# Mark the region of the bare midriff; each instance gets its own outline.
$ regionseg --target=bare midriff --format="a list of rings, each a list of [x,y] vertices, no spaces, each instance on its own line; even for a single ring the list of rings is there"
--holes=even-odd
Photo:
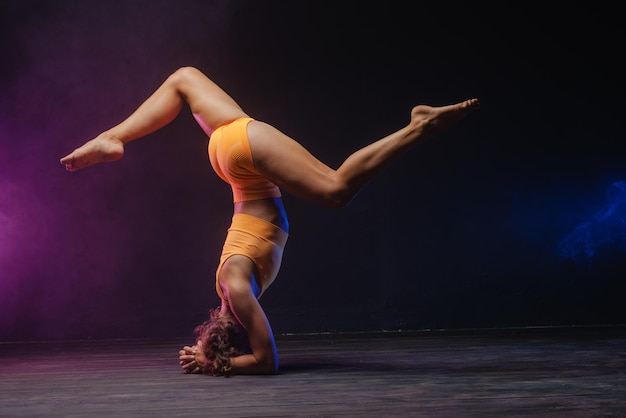
[[[270,198],[235,202],[234,207],[234,214],[245,214],[265,220],[277,226],[286,232],[289,232],[289,226],[288,221],[282,200],[280,197]]]

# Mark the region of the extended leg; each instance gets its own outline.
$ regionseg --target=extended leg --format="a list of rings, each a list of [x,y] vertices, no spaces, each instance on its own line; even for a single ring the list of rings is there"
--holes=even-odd
[[[452,105],[439,107],[417,106],[412,109],[410,123],[405,127],[353,153],[335,170],[322,163],[298,143],[271,126],[260,122],[249,123],[248,130],[253,156],[258,170],[281,188],[296,196],[326,206],[338,207],[345,206],[365,184],[397,158],[416,145],[425,141],[453,125],[471,111],[479,107],[479,103],[476,98]]]
[[[126,119],[114,127],[100,134],[60,160],[66,167],[67,171],[74,171],[101,162],[118,160],[123,156],[125,144],[136,139],[143,137],[163,127],[173,121],[178,115],[185,102],[189,104],[192,111],[202,126],[209,135],[213,127],[238,117],[246,116],[239,106],[225,92],[198,70],[190,67],[180,69],[174,73],[143,103]]]

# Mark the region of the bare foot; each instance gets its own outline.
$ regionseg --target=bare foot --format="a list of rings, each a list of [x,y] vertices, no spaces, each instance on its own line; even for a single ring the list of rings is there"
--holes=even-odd
[[[106,134],[102,134],[97,137],[87,142],[83,145],[75,150],[67,156],[60,159],[61,164],[65,165],[67,171],[73,172],[97,163],[120,160],[124,153],[124,146],[122,142],[115,138]]]
[[[433,107],[425,105],[416,106],[412,109],[411,116],[411,125],[416,131],[419,142],[423,142],[429,139],[435,135],[447,129],[459,121],[470,112],[480,107],[478,99],[474,98],[456,104],[438,107]]]

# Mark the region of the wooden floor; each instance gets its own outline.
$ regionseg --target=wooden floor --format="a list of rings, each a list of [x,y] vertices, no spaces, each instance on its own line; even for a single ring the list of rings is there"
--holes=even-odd
[[[277,341],[281,358],[281,374],[274,376],[240,376],[221,378],[183,374],[178,366],[177,351],[186,341],[90,341],[55,343],[0,343],[0,417],[12,417],[377,417],[626,417],[626,327],[597,327],[592,328],[442,331],[278,336]]]

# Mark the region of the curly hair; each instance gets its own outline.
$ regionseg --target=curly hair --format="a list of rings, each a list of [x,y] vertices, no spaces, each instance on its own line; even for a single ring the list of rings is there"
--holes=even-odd
[[[222,376],[229,377],[231,373],[230,359],[244,354],[248,354],[252,352],[246,330],[236,321],[225,319],[221,317],[219,308],[209,310],[209,319],[194,329],[194,336],[196,341],[201,341],[204,353],[208,361],[203,368],[203,373],[214,376]]]

